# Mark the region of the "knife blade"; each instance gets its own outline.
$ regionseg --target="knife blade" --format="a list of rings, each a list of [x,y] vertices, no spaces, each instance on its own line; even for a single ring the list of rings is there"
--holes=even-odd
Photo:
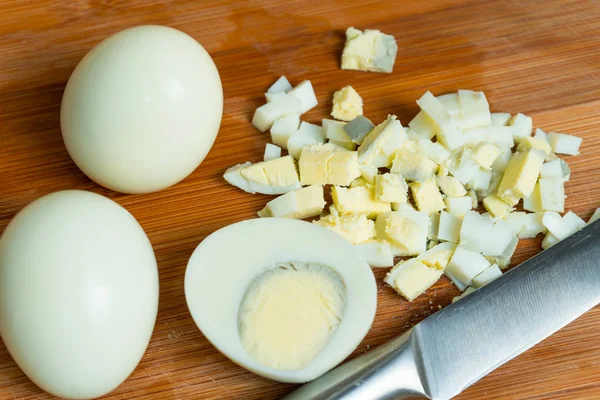
[[[421,322],[403,335],[331,371],[314,381],[306,384],[284,397],[288,400],[337,399],[402,399],[423,397],[435,400],[444,400],[452,398],[490,372],[541,341],[600,303],[600,220],[533,257],[467,297],[439,311]]]

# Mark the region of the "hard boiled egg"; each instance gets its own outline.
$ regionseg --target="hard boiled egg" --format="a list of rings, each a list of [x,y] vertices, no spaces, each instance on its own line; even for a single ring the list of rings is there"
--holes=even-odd
[[[237,223],[213,233],[198,246],[188,263],[185,279],[185,293],[188,306],[195,322],[207,339],[219,350],[235,363],[259,375],[282,382],[305,382],[316,378],[340,363],[357,347],[371,326],[376,311],[376,284],[371,270],[350,243],[337,234],[317,225],[302,221],[282,218],[265,218]]]
[[[158,299],[158,277],[156,260],[150,243],[142,228],[128,211],[105,197],[86,191],[61,191],[43,197],[30,204],[15,216],[0,238],[0,334],[14,360],[33,382],[46,391],[61,398],[86,399],[101,396],[113,390],[125,380],[138,364],[149,342],[157,315]]]
[[[219,74],[211,57],[195,39],[180,31],[162,26],[139,26],[118,33],[102,41],[83,58],[70,77],[64,93],[61,109],[61,126],[63,138],[68,151],[77,166],[89,177],[102,186],[125,193],[144,193],[157,191],[175,184],[195,170],[210,150],[218,132],[222,115],[223,95]]]

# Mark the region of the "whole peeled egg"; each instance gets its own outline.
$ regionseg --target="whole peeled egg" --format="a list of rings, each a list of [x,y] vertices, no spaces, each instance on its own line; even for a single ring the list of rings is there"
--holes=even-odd
[[[65,145],[74,162],[87,176],[99,184],[113,190],[125,193],[145,193],[157,191],[175,184],[186,177],[197,168],[212,147],[220,126],[223,108],[223,91],[218,71],[208,52],[192,37],[178,30],[163,26],[138,26],[120,32],[102,41],[85,56],[76,67],[66,86],[61,105],[61,128]]]
[[[134,370],[147,348],[156,319],[158,304],[158,271],[153,249],[143,229],[129,212],[112,200],[90,192],[73,190],[57,192],[41,197],[21,210],[7,226],[0,239],[0,334],[14,360],[33,382],[46,391],[56,396],[72,399],[88,399],[104,395],[119,386]]]

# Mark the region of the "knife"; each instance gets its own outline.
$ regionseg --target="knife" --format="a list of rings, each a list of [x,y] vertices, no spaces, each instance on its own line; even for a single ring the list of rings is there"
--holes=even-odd
[[[494,281],[459,301],[435,313],[415,326],[411,330],[364,355],[358,357],[283,397],[287,400],[339,399],[360,400],[427,398],[435,400],[444,400],[452,398],[490,372],[541,341],[600,303],[600,220],[526,261]]]

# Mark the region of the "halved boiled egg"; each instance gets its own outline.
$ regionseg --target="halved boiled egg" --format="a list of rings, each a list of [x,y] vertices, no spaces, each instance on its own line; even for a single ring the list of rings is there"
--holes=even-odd
[[[210,235],[197,247],[188,263],[185,279],[185,295],[192,317],[206,338],[220,351],[235,363],[259,375],[278,381],[299,383],[315,379],[340,363],[357,347],[369,330],[375,316],[377,291],[373,273],[351,244],[335,233],[324,228],[304,221],[280,218],[266,218],[245,221],[228,226]]]

